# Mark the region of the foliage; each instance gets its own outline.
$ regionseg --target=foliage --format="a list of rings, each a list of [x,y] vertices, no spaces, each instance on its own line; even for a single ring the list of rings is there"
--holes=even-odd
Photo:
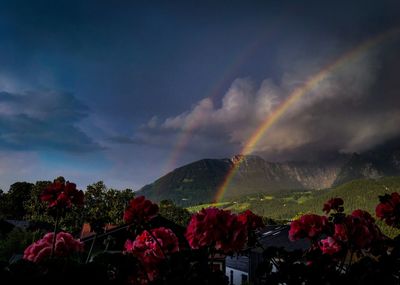
[[[5,193],[0,190],[0,217],[9,219],[13,219],[20,220],[24,218],[26,214],[26,211],[24,207],[24,203],[30,199],[32,192],[33,184],[25,182],[16,182],[10,186],[9,191]]]
[[[104,284],[229,284],[222,271],[214,270],[213,261],[215,255],[242,254],[255,247],[263,247],[257,240],[258,236],[256,231],[263,226],[262,218],[248,211],[238,214],[225,209],[210,207],[192,215],[184,233],[165,225],[156,225],[158,212],[160,208],[173,213],[174,204],[164,200],[161,207],[140,196],[124,203],[120,214],[128,224],[116,229],[124,232],[126,242],[120,252],[112,254],[107,252],[101,253],[91,259],[91,247],[86,243],[84,255],[74,255],[82,250],[82,243],[67,233],[58,232],[56,218],[54,233],[48,233],[40,240],[31,244],[25,251],[24,260],[11,264],[6,264],[0,272],[1,284],[10,284],[31,282],[44,284],[94,282]],[[319,205],[319,212],[315,214],[304,214],[292,221],[289,236],[291,240],[308,239],[310,246],[307,250],[290,252],[282,248],[265,248],[257,273],[259,284],[375,284],[379,282],[385,284],[398,284],[398,273],[400,269],[400,235],[393,239],[383,235],[377,226],[373,217],[366,211],[359,209],[348,211],[345,200],[331,193],[328,199]],[[381,195],[376,211],[377,216],[389,226],[400,228],[400,194],[391,191],[389,195]],[[85,208],[86,218],[95,213],[88,210],[90,206],[96,207],[98,212],[105,212],[99,217],[110,220],[110,204],[106,200],[108,189],[100,182],[91,186]],[[9,247],[17,246],[16,240],[24,241],[24,233],[13,233],[9,240]],[[289,202],[288,196],[282,196],[278,198]],[[95,235],[100,238],[108,233]],[[71,212],[78,210],[72,207]],[[43,213],[50,215],[49,210]],[[326,214],[320,215],[323,210]]]
[[[51,185],[51,181],[37,181],[33,187],[31,195],[29,199],[24,203],[24,207],[26,211],[25,219],[33,222],[40,223],[53,223],[53,216],[47,215],[48,211],[47,203],[41,200],[40,195],[45,189]],[[65,213],[59,223],[59,228],[60,228],[73,233],[78,233],[81,229],[83,221],[83,208],[73,204],[71,210]],[[60,177],[56,179],[64,179]]]
[[[40,199],[40,195],[44,189],[50,185],[52,183],[49,181],[37,181],[33,187],[30,198],[24,203],[24,207],[26,211],[26,216],[24,217],[28,220],[32,221],[51,222],[51,218],[46,215],[45,216],[46,210],[47,208],[45,203]]]
[[[98,182],[87,186],[87,190],[85,192],[85,199],[84,214],[83,220],[90,223],[95,230],[100,231],[103,226],[108,223],[118,225],[123,224],[123,213],[128,203],[134,196],[134,192],[130,189],[126,189],[122,191],[107,188],[103,181]]]
[[[14,228],[5,238],[0,240],[0,261],[4,262],[8,262],[12,255],[17,253],[19,254],[23,253],[24,249],[32,242],[35,237],[35,232],[26,231],[19,228]]]
[[[158,214],[159,206],[141,196],[130,200],[123,214],[124,219],[128,224],[128,232],[130,236],[126,241],[123,254],[107,255],[98,255],[87,265],[90,260],[91,248],[85,263],[71,259],[75,252],[81,252],[84,246],[79,240],[75,240],[71,234],[57,231],[57,217],[55,221],[54,233],[48,233],[41,239],[33,243],[24,250],[24,260],[10,265],[0,273],[2,281],[13,283],[21,280],[21,273],[41,283],[66,281],[77,282],[71,277],[84,268],[91,272],[95,268],[104,273],[101,283],[110,284],[173,284],[180,283],[209,284],[227,284],[227,279],[221,271],[215,271],[212,262],[209,265],[209,257],[217,253],[234,252],[239,253],[254,236],[250,236],[251,232],[263,225],[262,219],[249,211],[239,215],[226,211],[213,208],[205,209],[202,214],[192,217],[191,223],[188,227],[186,236],[190,236],[191,245],[202,239],[203,233],[208,233],[208,240],[205,244],[200,242],[201,248],[194,246],[190,247],[180,231],[175,232],[169,228],[163,227],[154,227],[153,222]],[[175,206],[165,200],[163,208]],[[102,194],[103,185],[99,184],[96,190]],[[215,234],[213,230],[218,229],[223,232]],[[48,193],[49,188],[45,188],[42,193]],[[49,215],[53,214],[48,210]],[[176,236],[177,232],[181,237]]]
[[[130,189],[121,190],[111,189],[113,188],[107,190],[106,199],[108,203],[109,207],[108,216],[109,214],[110,223],[112,223],[116,225],[121,225],[123,222],[123,212],[124,210],[127,206],[129,201],[135,197],[135,196],[134,192]]]
[[[173,222],[181,226],[186,227],[191,216],[190,212],[186,209],[177,206],[170,200],[164,200],[160,202],[159,209],[160,215]]]
[[[103,181],[98,182],[88,186],[85,192],[85,204],[83,208],[73,204],[71,210],[64,215],[60,222],[60,228],[73,233],[79,233],[81,229],[83,222],[88,222],[100,230],[107,223],[118,225],[123,224],[123,212],[129,200],[134,197],[134,193],[131,189],[119,190],[107,188]],[[52,183],[49,181],[38,181],[33,187],[30,198],[25,202],[24,206],[26,210],[26,220],[52,223],[53,221],[51,217],[47,215],[47,207],[45,202],[41,201],[40,194]],[[60,177],[56,179],[62,179]]]

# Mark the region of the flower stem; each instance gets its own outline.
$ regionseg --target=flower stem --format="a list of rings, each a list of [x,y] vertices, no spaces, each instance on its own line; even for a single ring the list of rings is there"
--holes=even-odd
[[[351,253],[349,263],[347,267],[347,271],[349,271],[352,264],[353,254],[354,251],[351,251]]]
[[[53,258],[55,253],[56,237],[58,229],[59,215],[59,209],[57,209],[56,212],[56,216],[54,229],[53,236],[52,245],[51,254],[51,258]]]

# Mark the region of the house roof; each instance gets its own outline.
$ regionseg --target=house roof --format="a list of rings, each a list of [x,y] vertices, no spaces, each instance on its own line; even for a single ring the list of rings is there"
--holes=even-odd
[[[47,230],[51,230],[53,229],[53,225],[49,223],[40,221],[36,221],[18,220],[10,219],[6,219],[4,220],[0,220],[0,223],[2,226],[7,224],[13,227],[19,228],[25,230],[31,230],[40,229]]]
[[[303,250],[309,248],[310,244],[308,240],[304,239],[293,241],[289,240],[289,235],[290,225],[269,225],[264,228],[258,232],[259,241],[264,248],[271,247],[279,247],[277,248],[283,247],[286,251]],[[257,251],[262,252],[262,248],[254,248],[253,251]]]
[[[90,223],[84,223],[82,227],[80,235],[80,239],[84,239],[95,235],[96,234],[91,228]],[[102,228],[104,229],[104,233],[110,232],[110,231],[119,227],[119,226],[111,224],[107,224]]]
[[[14,226],[25,230],[30,226],[30,222],[29,221],[21,220],[6,219],[5,221]]]
[[[238,256],[227,256],[225,260],[226,264],[226,267],[228,267],[245,272],[248,272],[249,270],[249,258],[248,256],[240,255]]]
[[[304,239],[296,241],[291,241],[288,236],[290,228],[290,225],[269,225],[257,232],[258,240],[261,243],[262,247],[256,247],[249,249],[249,250],[257,255],[262,253],[267,247],[283,247],[286,251],[303,250],[309,248],[309,241]],[[239,255],[241,256],[226,257],[226,266],[235,269],[246,272],[249,272],[249,256]]]

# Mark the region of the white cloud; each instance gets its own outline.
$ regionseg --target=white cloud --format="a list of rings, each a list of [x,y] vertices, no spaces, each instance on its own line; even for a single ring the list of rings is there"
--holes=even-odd
[[[396,96],[393,92],[379,93],[381,66],[378,55],[375,51],[362,54],[341,64],[322,81],[295,103],[282,115],[257,144],[253,151],[273,159],[277,154],[312,151],[317,146],[318,150],[327,151],[362,151],[393,137],[399,135],[400,113],[389,101]],[[267,117],[272,115],[276,108],[287,99],[295,88],[304,84],[311,75],[318,71],[315,67],[316,58],[313,58],[309,67],[302,58],[303,68],[284,74],[280,83],[267,78],[258,85],[248,78],[237,78],[224,96],[220,107],[216,107],[210,98],[205,98],[194,105],[192,109],[176,116],[167,118],[158,124],[153,120],[149,123],[152,129],[151,133],[144,129],[142,134],[154,139],[157,133],[162,134],[163,142],[173,146],[181,132],[190,132],[190,147],[194,152],[196,148],[206,153],[218,153],[218,147],[225,146],[237,152]],[[375,104],[380,100],[385,100],[384,104]],[[318,65],[323,69],[323,64]]]

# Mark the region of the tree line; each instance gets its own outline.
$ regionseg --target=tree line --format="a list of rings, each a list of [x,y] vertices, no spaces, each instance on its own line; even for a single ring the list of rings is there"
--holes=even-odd
[[[67,213],[61,222],[60,226],[66,230],[77,233],[81,230],[83,222],[87,222],[91,224],[92,228],[101,227],[108,223],[118,225],[122,223],[122,215],[127,203],[136,195],[132,189],[119,190],[112,188],[108,188],[102,180],[87,186],[85,193],[85,205],[81,207],[74,206],[75,208]],[[38,225],[43,226],[51,222],[46,214],[47,208],[40,198],[40,193],[53,182],[50,181],[38,181],[35,183],[21,182],[17,182],[11,185],[8,192],[4,192],[0,190],[0,219],[26,220]],[[63,177],[59,177],[55,179],[65,181]]]
[[[75,207],[66,214],[60,223],[60,227],[73,233],[78,234],[82,228],[83,223],[90,223],[93,230],[100,231],[105,224],[119,225],[123,224],[123,213],[129,201],[135,197],[135,192],[131,189],[121,189],[108,188],[102,180],[87,186],[84,192],[85,196],[85,202],[83,207],[72,206]],[[8,192],[0,191],[0,219],[25,220],[29,221],[39,227],[45,227],[47,223],[51,223],[48,215],[46,215],[47,208],[40,198],[40,193],[53,182],[51,181],[38,181],[35,183],[21,182],[17,182],[11,185]],[[165,200],[160,202],[160,214],[170,220],[182,226],[186,225],[190,217],[190,213],[185,209],[178,207],[170,200]],[[54,180],[66,181],[63,177],[59,177]]]

